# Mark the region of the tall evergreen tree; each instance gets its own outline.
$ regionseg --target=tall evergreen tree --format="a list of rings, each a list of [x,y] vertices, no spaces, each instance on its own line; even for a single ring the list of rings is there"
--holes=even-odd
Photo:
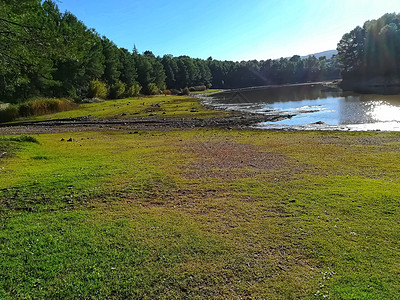
[[[106,37],[103,37],[102,42],[103,50],[103,54],[105,58],[105,69],[102,78],[107,84],[112,85],[116,83],[120,76],[121,72],[120,73],[121,68],[120,55],[118,47]]]

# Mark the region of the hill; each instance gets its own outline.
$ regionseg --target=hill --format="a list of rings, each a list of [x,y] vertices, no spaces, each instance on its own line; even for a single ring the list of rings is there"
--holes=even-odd
[[[324,56],[328,59],[332,58],[333,55],[337,55],[338,54],[337,50],[326,50],[328,51],[318,52],[320,53],[310,54],[305,56],[301,56],[301,58],[306,58],[313,55],[317,58]]]

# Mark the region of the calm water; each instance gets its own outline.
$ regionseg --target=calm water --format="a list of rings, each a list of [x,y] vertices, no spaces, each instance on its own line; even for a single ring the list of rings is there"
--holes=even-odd
[[[344,93],[337,89],[326,88],[322,85],[308,85],[277,87],[246,89],[221,93],[216,96],[210,104],[216,107],[271,115],[278,115],[288,118],[275,122],[260,123],[258,127],[267,128],[321,129],[344,130],[369,130],[400,131],[400,95],[365,95],[350,93]]]

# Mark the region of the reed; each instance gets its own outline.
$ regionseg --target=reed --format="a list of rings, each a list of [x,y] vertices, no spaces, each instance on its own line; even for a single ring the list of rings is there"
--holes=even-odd
[[[1,123],[13,121],[21,117],[37,116],[49,114],[69,110],[74,108],[78,105],[72,101],[68,99],[63,98],[59,99],[53,98],[37,98],[26,102],[15,105],[10,105],[0,110],[0,121]]]

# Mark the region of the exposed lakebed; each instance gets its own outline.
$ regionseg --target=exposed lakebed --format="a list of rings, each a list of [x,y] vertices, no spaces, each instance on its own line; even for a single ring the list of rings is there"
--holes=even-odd
[[[274,121],[259,123],[256,127],[268,129],[275,128],[279,129],[328,130],[349,130],[366,131],[370,130],[391,131],[400,131],[400,95],[385,95],[359,94],[348,92],[344,92],[337,88],[329,87],[322,83],[308,84],[271,87],[250,88],[226,91],[215,94],[205,102],[215,108],[230,110],[235,110],[279,117]]]

